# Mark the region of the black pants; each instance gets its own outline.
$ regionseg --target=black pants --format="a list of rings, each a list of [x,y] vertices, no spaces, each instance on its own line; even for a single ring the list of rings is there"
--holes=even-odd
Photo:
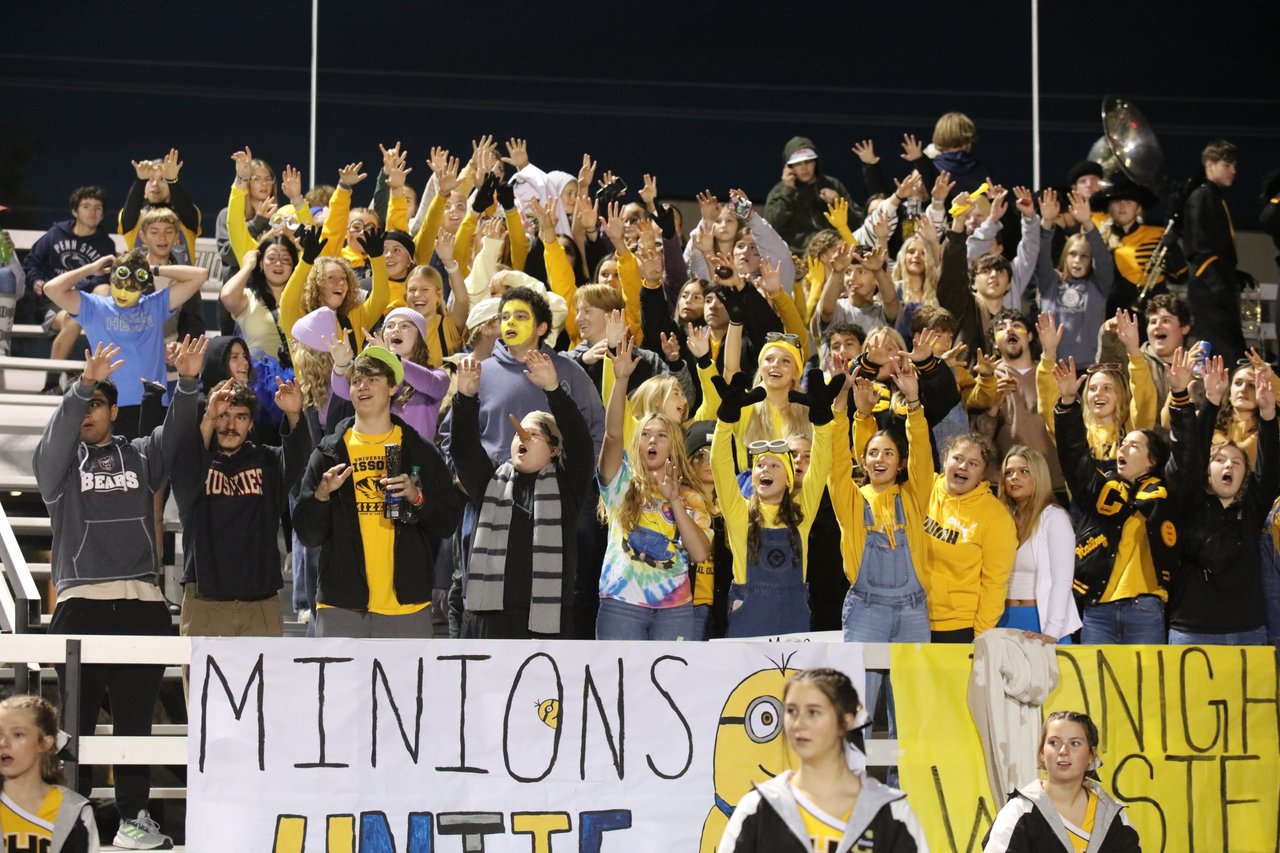
[[[1213,355],[1221,355],[1228,369],[1232,369],[1245,352],[1237,271],[1218,260],[1190,279],[1187,288],[1187,297],[1194,321],[1194,332],[1197,337],[1210,343]]]
[[[972,628],[943,631],[935,630],[931,631],[931,642],[936,643],[951,643],[955,644],[966,643],[972,643],[975,637],[974,629]]]
[[[152,721],[164,670],[162,665],[100,665],[81,666],[79,706],[76,710],[81,736],[93,736],[104,697],[108,697],[115,736],[146,736],[151,734]],[[49,634],[166,635],[174,633],[166,603],[132,600],[110,600],[68,599],[58,603],[49,626]],[[133,819],[141,809],[149,809],[150,789],[150,765],[122,765],[114,768],[117,807],[122,819]],[[91,789],[90,767],[81,764],[74,785],[79,793],[88,797]],[[65,704],[65,667],[57,667],[62,697],[62,716],[65,721],[72,711]]]

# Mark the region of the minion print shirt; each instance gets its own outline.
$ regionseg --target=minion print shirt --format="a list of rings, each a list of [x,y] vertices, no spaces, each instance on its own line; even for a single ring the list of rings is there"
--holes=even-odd
[[[600,579],[600,597],[651,608],[667,608],[692,603],[692,594],[688,571],[688,556],[680,541],[671,506],[664,500],[646,497],[640,521],[634,528],[624,531],[619,524],[620,510],[632,479],[632,472],[625,453],[618,473],[609,485],[601,484],[601,497],[608,508],[609,537]]]

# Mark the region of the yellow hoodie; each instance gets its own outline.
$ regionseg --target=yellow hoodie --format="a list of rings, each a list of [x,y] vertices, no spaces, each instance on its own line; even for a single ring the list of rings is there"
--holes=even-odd
[[[945,486],[945,475],[935,474],[929,499],[925,528],[929,543],[927,595],[931,627],[935,632],[973,628],[976,635],[994,627],[1004,611],[1008,584],[1018,544],[1015,523],[1008,510],[991,491],[987,482],[982,481],[971,491],[958,498],[947,493]]]
[[[1128,356],[1127,370],[1131,400],[1128,415],[1123,428],[1113,423],[1108,424],[1085,422],[1088,444],[1095,458],[1101,461],[1114,460],[1119,445],[1128,430],[1156,428],[1157,408],[1156,389],[1148,360],[1141,353]],[[1054,364],[1042,358],[1036,364],[1037,407],[1052,438],[1054,435],[1055,421],[1053,412],[1060,398],[1053,372]],[[1084,388],[1083,384],[1080,393],[1083,399]]]
[[[849,419],[846,411],[835,412],[833,439],[833,456],[829,487],[832,503],[841,531],[841,551],[846,575],[851,585],[857,582],[866,536],[863,506],[870,502],[873,518],[892,529],[896,521],[895,496],[902,495],[907,538],[917,576],[927,595],[929,587],[929,574],[925,571],[928,543],[923,520],[933,479],[933,471],[929,427],[922,408],[918,406],[907,414],[909,450],[907,462],[908,480],[877,493],[869,484],[858,488],[853,481],[853,448],[858,448],[860,457],[865,451],[866,444],[878,429],[874,417],[855,417],[852,447],[849,441]]]

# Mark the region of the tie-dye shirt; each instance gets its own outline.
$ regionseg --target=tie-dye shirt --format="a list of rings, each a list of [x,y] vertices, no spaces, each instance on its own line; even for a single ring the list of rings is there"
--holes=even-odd
[[[626,531],[621,528],[619,518],[622,503],[632,479],[632,471],[625,454],[618,472],[610,485],[601,484],[601,496],[608,510],[609,536],[600,578],[600,597],[651,608],[668,608],[692,603],[692,595],[688,569],[688,555],[681,543],[670,504],[662,499],[646,499],[638,526]]]

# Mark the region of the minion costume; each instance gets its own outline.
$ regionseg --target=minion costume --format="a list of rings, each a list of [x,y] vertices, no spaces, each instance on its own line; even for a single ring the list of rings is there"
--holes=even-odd
[[[727,637],[738,638],[807,631],[811,622],[806,580],[807,554],[804,549],[823,493],[832,462],[832,415],[830,403],[835,390],[843,387],[843,374],[827,386],[818,370],[809,372],[807,395],[792,391],[795,402],[807,403],[814,430],[810,467],[798,495],[794,493],[795,471],[785,439],[754,443],[749,448],[751,467],[758,458],[772,456],[780,462],[788,482],[783,501],[798,500],[802,518],[793,531],[780,518],[780,506],[757,501],[759,514],[758,547],[752,548],[748,500],[741,495],[735,476],[731,441],[743,407],[763,398],[763,388],[745,390],[745,376],[735,377],[736,386],[716,378],[721,398],[711,450],[711,465],[725,525],[726,538],[733,556],[734,581],[730,590]],[[782,347],[795,356],[798,348],[783,339],[767,343],[760,351],[761,360],[770,347]]]

